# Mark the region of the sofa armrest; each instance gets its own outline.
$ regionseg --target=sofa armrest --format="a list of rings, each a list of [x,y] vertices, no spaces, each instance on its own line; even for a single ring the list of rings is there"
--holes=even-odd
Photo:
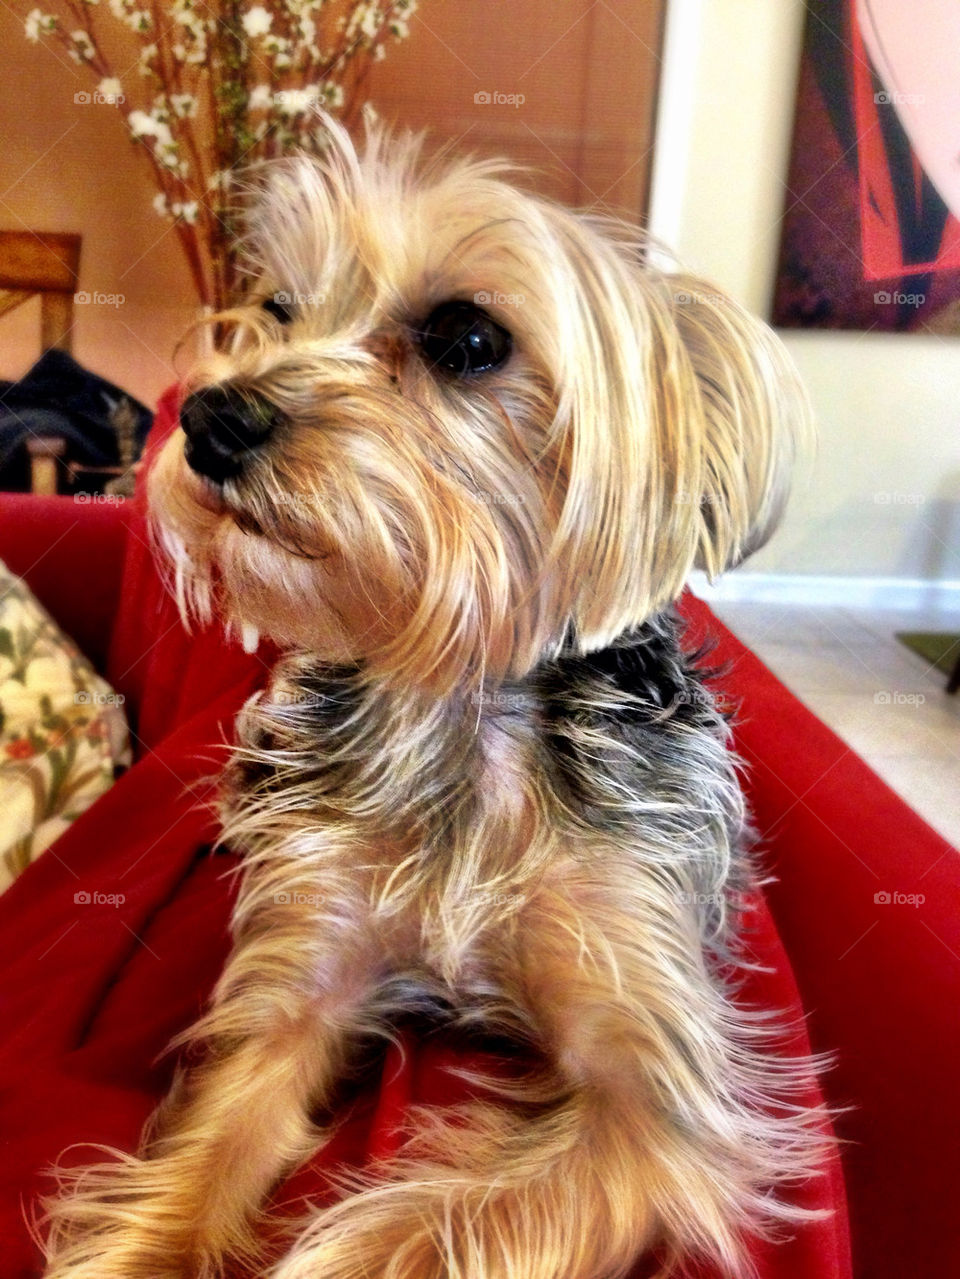
[[[122,499],[83,504],[71,498],[0,492],[0,557],[15,574],[25,580],[42,604],[100,672],[104,671],[118,604],[127,533]]]
[[[712,639],[709,664],[723,669],[716,682],[727,709],[734,710],[735,746],[745,765],[748,797],[765,862],[773,877],[764,891],[797,980],[813,1048],[834,1058],[821,1081],[828,1100],[836,1109],[849,1204],[855,1273],[873,1277],[960,1274],[954,1187],[960,1182],[960,1109],[956,1097],[956,1064],[960,1056],[960,866],[959,855],[724,627],[701,601],[688,597],[683,606],[691,648]]]

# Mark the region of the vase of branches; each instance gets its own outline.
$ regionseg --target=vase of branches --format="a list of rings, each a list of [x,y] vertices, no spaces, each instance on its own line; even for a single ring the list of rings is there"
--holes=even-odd
[[[203,310],[220,310],[235,297],[241,275],[235,223],[237,212],[232,186],[235,173],[250,165],[298,149],[318,147],[318,114],[322,109],[351,122],[362,105],[366,80],[373,63],[385,57],[391,44],[406,38],[419,0],[265,0],[265,4],[224,0],[51,0],[49,10],[31,9],[24,22],[28,40],[57,40],[90,76],[89,98],[116,105],[135,144],[142,149],[156,182],[155,212],[174,224]]]

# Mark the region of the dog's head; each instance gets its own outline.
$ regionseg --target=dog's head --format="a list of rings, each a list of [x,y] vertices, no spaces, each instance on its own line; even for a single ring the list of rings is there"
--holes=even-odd
[[[523,674],[566,640],[588,651],[602,646],[676,597],[694,564],[717,574],[763,542],[781,509],[796,436],[805,423],[805,402],[782,346],[763,325],[699,282],[649,268],[635,232],[611,220],[575,213],[509,185],[502,166],[474,161],[420,162],[416,140],[373,130],[361,155],[332,123],[324,158],[281,161],[270,169],[249,218],[248,244],[259,278],[246,303],[219,316],[220,349],[196,371],[176,430],[152,470],[149,493],[153,517],[175,568],[181,607],[204,616],[217,609],[229,624],[337,662],[360,662],[380,676],[445,689]]]

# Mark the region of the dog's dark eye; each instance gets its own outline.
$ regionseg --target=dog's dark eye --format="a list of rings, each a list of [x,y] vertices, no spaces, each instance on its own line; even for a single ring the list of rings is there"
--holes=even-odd
[[[464,301],[450,301],[440,305],[431,313],[418,331],[417,335],[424,354],[431,363],[462,377],[481,373],[497,367],[505,361],[511,351],[512,341],[510,333],[496,322],[483,310],[473,303]]]
[[[272,316],[282,325],[288,324],[293,318],[293,304],[286,294],[279,293],[265,299],[262,303],[262,309]]]

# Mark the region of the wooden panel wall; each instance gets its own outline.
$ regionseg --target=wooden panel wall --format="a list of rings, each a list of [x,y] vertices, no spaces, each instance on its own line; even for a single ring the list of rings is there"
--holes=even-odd
[[[371,96],[385,117],[429,129],[432,135],[484,154],[503,154],[538,170],[537,186],[574,205],[606,204],[629,217],[641,216],[647,201],[665,0],[422,0],[407,42],[391,48],[387,59],[376,67],[370,82]]]

